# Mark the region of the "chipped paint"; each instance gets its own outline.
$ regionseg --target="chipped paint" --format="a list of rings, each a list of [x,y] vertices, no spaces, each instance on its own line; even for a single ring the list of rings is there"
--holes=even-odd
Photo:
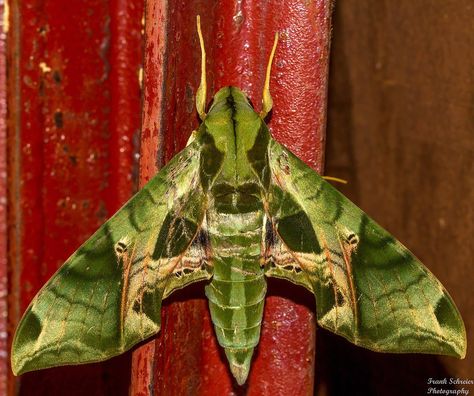
[[[9,5],[8,0],[5,0],[3,4],[4,8],[3,9],[3,32],[6,33],[9,31],[9,13],[10,15],[9,9]]]
[[[143,66],[138,69],[138,79],[140,88],[144,87],[143,86]]]
[[[39,65],[40,68],[43,73],[46,73],[51,72],[52,69],[44,62],[40,62]]]

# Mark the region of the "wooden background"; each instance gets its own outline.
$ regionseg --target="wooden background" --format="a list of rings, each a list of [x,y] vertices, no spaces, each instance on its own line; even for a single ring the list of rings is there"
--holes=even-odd
[[[474,262],[474,126],[474,3],[470,0],[339,0],[333,15],[333,33],[330,74],[326,155],[326,173],[348,179],[349,185],[339,188],[349,197],[411,249],[443,283],[455,301],[465,321],[468,339],[467,357],[463,361],[449,357],[383,355],[361,350],[321,330],[316,333],[318,341],[316,379],[319,394],[354,394],[354,388],[366,395],[427,395],[427,378],[459,377],[474,380],[474,300],[472,296]],[[474,393],[473,385],[464,387]]]

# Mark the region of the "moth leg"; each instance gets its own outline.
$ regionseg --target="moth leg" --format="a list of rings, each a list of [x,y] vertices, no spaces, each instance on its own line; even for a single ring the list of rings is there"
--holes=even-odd
[[[337,182],[342,184],[346,184],[348,183],[347,180],[342,179],[340,178],[329,176],[323,176],[321,177],[325,180]]]
[[[262,109],[259,116],[263,119],[265,118],[272,108],[273,102],[270,92],[270,76],[271,68],[276,49],[278,41],[278,32],[276,32],[273,47],[269,59],[267,66],[266,72],[266,76],[264,86],[262,98]]]
[[[201,120],[204,120],[206,116],[205,110],[206,104],[207,89],[206,74],[206,55],[200,22],[200,15],[197,15],[197,31],[199,39],[201,51],[201,80],[196,95],[196,108],[198,113]]]

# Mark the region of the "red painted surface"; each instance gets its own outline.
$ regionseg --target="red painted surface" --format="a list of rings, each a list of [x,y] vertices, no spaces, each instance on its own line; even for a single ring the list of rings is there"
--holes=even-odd
[[[143,130],[140,168],[141,184],[148,180],[162,164],[183,148],[190,133],[199,124],[194,105],[194,96],[199,83],[200,54],[195,27],[195,16],[200,13],[208,56],[208,98],[222,86],[235,85],[243,89],[259,109],[266,65],[275,32],[279,30],[281,37],[272,72],[271,88],[274,101],[274,110],[269,123],[273,135],[311,165],[320,170],[322,164],[326,106],[327,77],[330,31],[330,0],[304,2],[296,0],[278,1],[216,2],[209,8],[209,2],[200,0],[168,2],[163,0],[150,0],[147,5],[146,29]],[[132,371],[132,395],[175,395],[179,394],[210,395],[244,394],[255,395],[313,395],[315,334],[314,299],[307,291],[284,282],[270,281],[261,339],[246,386],[238,388],[233,382],[221,349],[217,346],[201,284],[194,285],[174,294],[164,305],[162,317],[162,331],[157,338],[134,352]]]
[[[140,3],[121,0],[66,2],[59,0],[26,0],[11,2],[9,44],[9,161],[8,166],[9,188],[9,235],[10,297],[9,318],[11,334],[20,316],[38,290],[71,253],[129,198],[134,190],[133,173],[135,168],[136,136],[140,128],[141,104],[138,76],[141,60],[141,23],[143,8]],[[101,364],[52,369],[23,375],[16,385],[22,395],[127,394],[129,379],[129,355]],[[10,393],[15,381],[10,379]]]
[[[3,19],[0,23],[0,351],[3,352],[8,349],[8,342],[7,335],[8,325],[7,306],[8,286],[7,275],[8,271],[7,250],[8,242],[7,234],[8,230],[7,223],[7,144],[7,103],[6,60],[6,45],[4,29],[5,29]],[[5,395],[7,391],[9,368],[8,354],[2,353],[0,356],[0,395]],[[4,11],[4,3],[0,1],[0,16]]]

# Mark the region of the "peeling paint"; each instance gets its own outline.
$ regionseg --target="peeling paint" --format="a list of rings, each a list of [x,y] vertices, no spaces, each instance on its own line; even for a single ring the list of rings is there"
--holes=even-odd
[[[40,62],[39,65],[40,68],[43,73],[46,73],[51,72],[52,69],[44,62]]]
[[[143,66],[138,69],[138,79],[140,88],[144,87],[143,86]]]
[[[8,0],[7,0],[2,4],[4,5],[3,14],[3,32],[6,33],[9,31],[9,5]]]

